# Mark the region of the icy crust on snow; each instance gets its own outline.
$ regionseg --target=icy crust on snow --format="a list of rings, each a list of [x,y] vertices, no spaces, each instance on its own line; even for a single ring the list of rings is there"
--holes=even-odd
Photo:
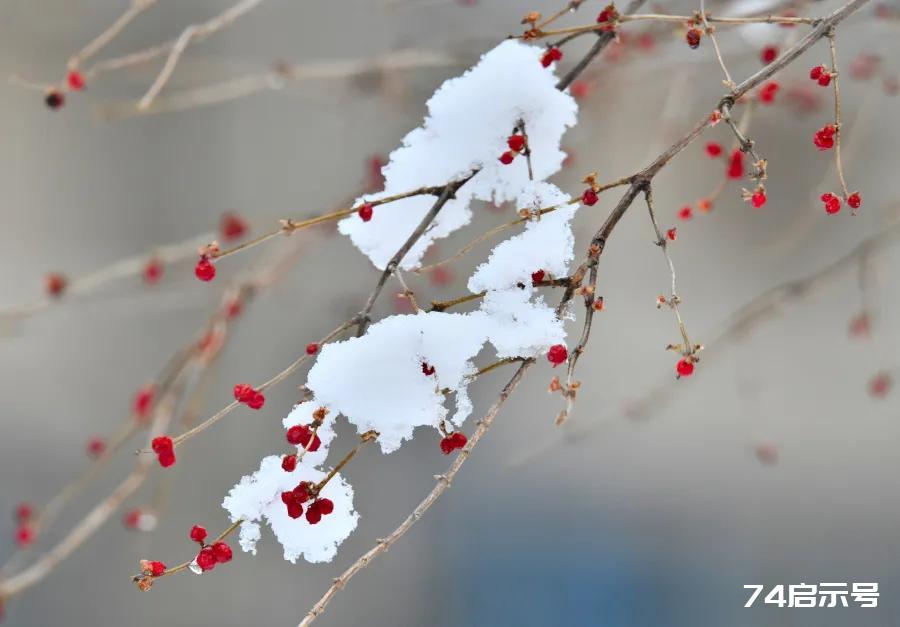
[[[293,563],[301,556],[309,562],[315,563],[329,561],[334,557],[341,542],[347,538],[357,525],[358,515],[353,509],[353,489],[338,473],[323,488],[320,496],[333,500],[335,510],[316,525],[309,524],[304,517],[293,519],[288,516],[286,508],[280,498],[281,492],[291,490],[302,481],[319,482],[327,474],[310,466],[303,460],[292,473],[282,470],[280,456],[273,455],[264,458],[258,471],[243,478],[230,492],[223,503],[233,522],[243,518],[239,537],[241,549],[256,554],[256,545],[261,535],[259,521],[266,520],[283,548],[284,558]]]
[[[559,146],[564,131],[576,122],[577,105],[571,96],[556,89],[555,74],[539,62],[544,49],[508,39],[481,57],[478,64],[459,77],[447,80],[427,102],[428,112],[423,124],[406,135],[401,147],[392,152],[388,163],[383,169],[385,187],[383,192],[357,199],[362,202],[406,192],[425,186],[441,186],[480,167],[479,172],[457,192],[456,199],[448,201],[425,234],[417,242],[401,262],[401,269],[416,267],[431,243],[466,225],[471,219],[470,203],[472,199],[499,202],[514,200],[529,181],[525,158],[519,155],[511,165],[503,165],[497,159],[507,149],[506,140],[519,120],[524,120],[532,153],[532,167],[535,180],[544,180],[559,170],[566,155]],[[375,207],[373,219],[365,223],[355,214],[339,222],[339,229],[382,270],[436,201],[434,196],[417,196]]]

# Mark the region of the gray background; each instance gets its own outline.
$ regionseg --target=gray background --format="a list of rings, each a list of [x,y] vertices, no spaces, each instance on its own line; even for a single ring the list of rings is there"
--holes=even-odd
[[[576,415],[564,428],[553,427],[559,400],[544,393],[552,371],[540,364],[509,403],[450,491],[406,538],[352,582],[320,620],[322,625],[897,625],[898,435],[896,392],[876,401],[865,392],[872,374],[897,367],[897,251],[873,258],[875,325],[869,341],[850,341],[845,328],[862,303],[854,266],[815,294],[757,326],[742,341],[711,347],[693,378],[676,383],[667,343],[678,340],[672,316],[652,305],[669,280],[643,208],[638,202],[619,227],[602,260],[599,288],[609,309],[596,319],[590,350],[579,365],[583,387]],[[55,114],[43,107],[40,94],[0,82],[0,104],[5,112],[0,153],[0,281],[3,306],[35,297],[48,269],[80,275],[130,254],[207,231],[229,207],[251,217],[258,228],[274,218],[330,209],[359,188],[368,154],[387,154],[423,116],[425,99],[455,68],[404,72],[386,88],[377,81],[307,83],[216,107],[108,123],[96,117],[100,103],[141,96],[158,65],[108,75]],[[299,375],[271,393],[262,413],[237,412],[185,448],[167,511],[153,534],[126,532],[115,518],[43,582],[9,603],[8,625],[295,625],[336,574],[404,518],[447,463],[433,438],[421,437],[390,457],[368,450],[348,469],[362,523],[331,564],[291,566],[268,535],[255,558],[242,554],[207,577],[173,576],[141,595],[128,580],[143,556],[176,563],[193,551],[186,532],[195,523],[224,528],[223,494],[262,457],[281,447],[280,421],[295,398]],[[250,254],[222,264],[216,283],[200,286],[186,264],[170,269],[161,286],[148,290],[135,278],[34,316],[0,346],[0,512],[10,512],[20,499],[43,503],[86,466],[82,445],[90,434],[111,432],[128,410],[131,396],[203,322],[226,279],[254,257]],[[885,95],[877,82],[844,81],[847,176],[866,198],[861,215],[825,217],[817,195],[837,188],[829,154],[814,152],[810,135],[830,118],[827,89],[821,111],[801,117],[783,104],[757,111],[751,133],[770,163],[769,205],[751,210],[732,184],[710,214],[681,225],[674,251],[688,326],[696,341],[709,342],[744,302],[771,286],[816,270],[897,218],[895,99]],[[367,57],[406,46],[452,53],[469,59],[515,29],[522,13],[558,3],[483,2],[473,7],[427,0],[323,2],[268,1],[233,27],[188,51],[168,89],[172,91],[265,69],[276,57],[296,62]],[[603,181],[635,171],[715,104],[722,89],[709,42],[692,52],[674,35],[663,35],[658,55],[632,54],[625,65],[597,62],[578,126],[564,138],[576,161],[555,181],[575,194],[585,172],[597,169]],[[362,302],[377,273],[347,241],[334,235],[312,245],[306,258],[246,312],[218,369],[205,409],[210,413],[227,402],[234,381],[267,379]],[[53,81],[67,58],[125,9],[125,1],[8,0],[0,4],[0,72]],[[821,581],[880,581],[883,596],[878,610],[744,610],[744,584],[813,583]],[[674,224],[677,210],[714,187],[722,175],[697,143],[659,177],[655,193],[663,224]],[[106,51],[116,55],[175,36],[188,23],[207,19],[227,2],[160,2]],[[839,32],[843,67],[860,51],[881,53],[888,71],[897,71],[896,24],[875,22],[870,7]],[[107,477],[85,495],[44,539],[51,543],[126,472],[132,459],[126,450]],[[737,78],[757,70],[758,46],[723,32],[723,49]],[[439,289],[418,279],[419,300],[463,294],[465,277],[487,248],[454,266],[455,281]],[[630,419],[623,410],[661,385],[676,392],[647,420]],[[578,215],[579,250],[618,196],[612,193]],[[786,73],[782,83],[806,87],[808,67],[827,60],[827,48],[820,43]],[[470,228],[439,247],[446,255],[480,231],[511,217],[484,209]],[[504,376],[496,373],[472,389],[479,408],[487,408]],[[752,452],[763,441],[779,446],[779,464],[764,467]],[[0,516],[0,557],[12,553],[13,522]],[[587,23],[598,9],[590,2],[570,24]],[[152,498],[153,479],[132,504]],[[664,5],[672,12],[696,8],[681,2]],[[807,12],[822,13],[834,4],[817,2]],[[722,125],[707,136],[729,142]]]

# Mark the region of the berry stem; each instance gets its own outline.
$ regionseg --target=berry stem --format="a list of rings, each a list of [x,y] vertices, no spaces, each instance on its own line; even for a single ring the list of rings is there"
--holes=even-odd
[[[337,473],[341,471],[352,458],[358,453],[360,449],[368,443],[376,440],[379,435],[377,431],[372,430],[366,432],[361,436],[361,440],[354,448],[350,450],[340,462],[318,483],[314,487],[310,492],[313,496],[318,495],[325,486]],[[314,440],[311,436],[310,441]]]
[[[835,31],[832,27],[826,35],[828,39],[832,65],[831,69],[834,98],[835,156],[835,165],[839,180],[842,189],[843,199],[846,202],[851,194],[846,183],[841,156],[841,140],[842,136],[841,113],[841,100],[839,84],[839,74],[837,66],[837,58],[835,40]],[[852,212],[855,214],[855,208]]]

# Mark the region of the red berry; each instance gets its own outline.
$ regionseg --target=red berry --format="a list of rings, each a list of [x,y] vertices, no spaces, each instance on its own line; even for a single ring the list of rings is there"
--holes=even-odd
[[[316,343],[311,343],[306,346],[306,353],[309,355],[313,355],[317,353],[319,349],[319,345]]]
[[[692,28],[687,31],[686,36],[686,40],[688,44],[691,49],[695,49],[699,47],[701,39],[702,31],[696,28]]]
[[[318,500],[309,506],[306,510],[306,519],[309,524],[315,524],[319,523],[322,517],[321,509],[317,506]]]
[[[545,271],[541,269],[536,271],[531,274],[532,285],[538,284],[545,279]]]
[[[160,454],[164,452],[173,450],[173,440],[167,436],[163,435],[154,438],[151,442],[151,448],[155,453]]]
[[[106,443],[104,439],[100,437],[93,437],[88,442],[86,449],[89,456],[95,458],[99,457],[106,451]]]
[[[310,486],[309,482],[303,482],[299,483],[291,492],[294,502],[301,503],[308,501],[310,497],[309,490]]]
[[[151,383],[138,390],[134,398],[132,405],[132,410],[134,414],[139,420],[143,420],[147,418],[152,407],[153,403],[155,388]]]
[[[694,370],[694,366],[693,362],[685,358],[678,361],[676,367],[677,374],[682,377],[687,377],[691,375]]]
[[[809,74],[810,79],[817,81],[823,74],[827,72],[827,70],[824,65],[820,65],[812,68]]]
[[[65,290],[68,284],[68,281],[64,275],[57,273],[51,273],[45,276],[45,289],[48,295],[52,297],[57,298],[61,296]]]
[[[763,64],[767,65],[773,62],[777,57],[779,52],[777,47],[772,45],[764,47],[761,52],[760,59]]]
[[[323,515],[327,515],[331,514],[334,510],[334,504],[330,499],[326,498],[321,498],[317,501],[319,504],[319,508]]]
[[[858,192],[854,192],[847,197],[847,204],[853,209],[858,209],[861,205],[861,197]]]
[[[823,203],[826,213],[830,214],[834,214],[840,211],[841,205],[841,199],[837,196],[827,191],[826,193],[822,194],[820,198]]]
[[[72,90],[79,91],[85,88],[85,81],[84,77],[81,73],[76,70],[70,70],[67,76],[67,82],[69,86]]]
[[[243,403],[247,403],[253,398],[254,390],[252,386],[248,384],[236,384],[233,389],[233,394],[236,401]]]
[[[507,151],[502,153],[498,160],[504,165],[508,165],[512,163],[514,159],[514,153],[511,151]]]
[[[265,399],[264,395],[260,392],[254,391],[253,395],[250,399],[246,404],[252,409],[257,410],[261,409],[265,403]]]
[[[148,564],[149,575],[156,577],[162,576],[166,569],[166,565],[159,561],[151,561]]]
[[[752,194],[751,198],[751,202],[754,208],[760,208],[766,203],[767,199],[766,194],[764,190],[757,190]]]
[[[579,80],[574,81],[570,87],[570,95],[577,100],[581,100],[587,97],[591,90],[590,85],[587,81]]]
[[[202,255],[195,266],[195,276],[200,280],[206,282],[212,281],[216,275],[216,271],[215,267],[206,255]]]
[[[667,230],[666,235],[667,239],[671,241],[676,241],[677,237],[677,229],[676,227],[672,227]]]
[[[875,375],[869,382],[869,392],[872,397],[878,398],[882,398],[887,395],[891,387],[891,379],[889,374],[885,372],[882,372]]]
[[[33,528],[26,524],[22,524],[16,530],[15,541],[19,547],[26,547],[35,542],[36,536]]]
[[[286,455],[282,460],[282,468],[287,472],[292,472],[296,469],[297,461],[297,456],[292,454],[293,455]]]
[[[561,344],[557,344],[550,347],[547,354],[547,359],[552,363],[554,367],[566,361],[568,356],[568,354],[566,346]]]
[[[813,143],[820,150],[827,150],[833,147],[835,142],[834,138],[836,131],[834,124],[827,124],[817,131],[814,135]]]
[[[425,376],[430,376],[434,374],[435,373],[435,369],[432,365],[431,367],[427,362],[422,362],[422,371]]]
[[[765,104],[770,104],[774,102],[776,94],[780,87],[780,85],[775,81],[770,81],[762,86],[759,91],[759,101]]]
[[[821,76],[816,80],[820,86],[827,87],[830,83],[832,78],[831,74],[827,72],[823,72]]]
[[[167,450],[169,451],[164,451],[158,454],[158,460],[161,467],[166,468],[170,467],[176,463],[176,457],[173,450]]]
[[[599,13],[596,21],[601,24],[609,22],[614,22],[619,18],[619,14],[617,10],[613,4],[609,4]]]
[[[217,560],[216,555],[212,547],[204,547],[200,551],[195,559],[196,563],[200,567],[202,571],[207,571],[211,570],[215,567]]]
[[[163,272],[163,266],[160,260],[153,258],[148,260],[143,269],[143,278],[146,283],[151,284],[155,284],[162,278]]]
[[[592,206],[598,202],[598,195],[592,188],[588,188],[583,192],[582,199],[583,203],[588,206]]]
[[[363,222],[367,222],[371,220],[373,216],[374,209],[373,205],[369,203],[365,203],[359,208],[357,212],[359,217],[361,218]]]
[[[302,506],[300,503],[292,502],[287,504],[287,513],[292,519],[296,519],[302,516],[304,511]]]
[[[295,502],[293,494],[290,490],[285,492],[281,492],[281,498],[282,502],[286,505],[290,505],[290,504]]]
[[[232,560],[233,554],[231,547],[227,543],[219,541],[212,545],[212,549],[218,563],[226,563]]]
[[[719,156],[722,154],[723,150],[722,146],[716,142],[710,142],[706,144],[705,149],[708,155],[714,158]]]
[[[318,435],[313,436],[309,427],[305,425],[296,425],[288,429],[286,436],[288,443],[299,446],[312,452],[318,451],[321,443]],[[312,442],[307,449],[307,445],[311,436],[313,438]]]
[[[207,536],[207,530],[203,527],[198,525],[194,525],[191,529],[189,535],[191,540],[202,544],[205,540]]]
[[[739,179],[743,177],[744,171],[744,154],[738,149],[734,149],[729,160],[728,168],[726,173],[728,178],[733,179]]]
[[[141,519],[142,513],[139,509],[132,509],[124,514],[122,520],[124,526],[130,530],[135,530],[139,528]]]
[[[525,145],[525,136],[518,134],[513,134],[507,139],[507,144],[511,151],[516,152],[521,152]]]
[[[679,219],[685,221],[690,220],[693,216],[693,209],[689,206],[684,206],[679,210],[678,215]]]
[[[541,63],[543,67],[548,67],[555,61],[560,61],[563,57],[563,53],[559,48],[555,47],[551,47],[544,53],[541,59]]]
[[[65,103],[65,97],[60,91],[52,90],[45,95],[45,103],[47,107],[53,110],[59,110]]]
[[[34,512],[33,506],[28,503],[24,502],[19,504],[18,504],[15,510],[15,517],[17,521],[22,522],[26,521],[32,517]]]
[[[225,212],[220,219],[220,232],[223,239],[229,241],[239,239],[245,235],[249,231],[249,227],[247,223],[242,217],[235,213],[231,212]]]

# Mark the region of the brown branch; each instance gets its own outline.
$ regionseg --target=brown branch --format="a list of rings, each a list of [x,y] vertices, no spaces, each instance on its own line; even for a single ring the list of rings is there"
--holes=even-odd
[[[473,449],[489,429],[503,405],[516,387],[534,360],[527,360],[519,367],[500,393],[499,397],[481,420],[466,444],[445,473],[436,477],[437,482],[429,494],[422,500],[408,517],[386,537],[379,540],[375,546],[361,556],[339,576],[299,624],[299,627],[306,627],[324,612],[330,602],[347,583],[373,560],[384,553],[406,533],[410,530],[413,526],[450,486],[453,480]]]
[[[402,260],[410,250],[426,231],[445,204],[454,197],[456,192],[479,172],[481,168],[476,168],[464,177],[455,181],[450,182],[444,185],[441,193],[431,208],[425,215],[418,225],[388,263],[380,276],[376,285],[363,308],[354,319],[354,323],[357,324],[357,336],[362,336],[365,332],[370,321],[370,313],[388,279],[399,266]]]
[[[842,190],[844,203],[847,202],[850,192],[846,183],[841,156],[841,141],[842,135],[841,112],[841,100],[839,84],[839,74],[837,64],[837,58],[835,42],[835,33],[834,29],[830,29],[827,35],[828,39],[832,65],[832,74],[834,98],[835,132],[835,165],[839,180]],[[856,214],[856,209],[851,208],[853,213]]]

